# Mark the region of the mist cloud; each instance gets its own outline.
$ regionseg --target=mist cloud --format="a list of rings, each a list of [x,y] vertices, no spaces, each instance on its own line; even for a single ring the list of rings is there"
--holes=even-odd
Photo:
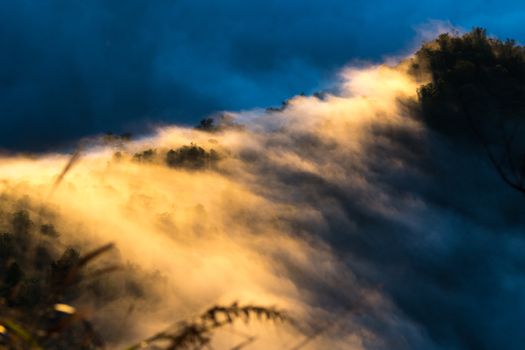
[[[35,158],[5,157],[0,160],[3,193],[52,208],[60,218],[57,225],[60,232],[71,232],[70,227],[79,227],[75,234],[63,234],[65,243],[84,242],[95,244],[115,241],[123,258],[147,271],[161,270],[168,280],[162,295],[168,304],[141,319],[143,327],[114,342],[139,338],[171,321],[174,313],[183,316],[194,314],[216,302],[244,301],[275,305],[288,309],[303,323],[308,335],[321,325],[327,329],[307,346],[312,349],[457,349],[520,349],[523,343],[523,277],[522,236],[525,220],[517,211],[524,199],[503,186],[485,158],[461,148],[424,126],[411,109],[420,83],[406,74],[404,63],[394,67],[375,65],[347,68],[340,73],[342,84],[322,97],[300,96],[290,99],[283,110],[253,110],[229,113],[235,123],[243,127],[231,127],[212,133],[179,126],[160,127],[154,135],[116,147],[102,146],[87,149],[50,198],[46,197],[70,156],[52,153]],[[215,168],[196,170],[167,167],[163,158],[165,151],[193,143],[221,155]],[[280,335],[264,327],[253,329],[260,337],[253,348],[267,349],[293,345],[302,338],[291,330]],[[157,157],[149,163],[135,161],[132,154],[152,148]],[[101,311],[100,325],[115,315],[111,309]],[[216,340],[221,345],[230,344],[224,335]]]

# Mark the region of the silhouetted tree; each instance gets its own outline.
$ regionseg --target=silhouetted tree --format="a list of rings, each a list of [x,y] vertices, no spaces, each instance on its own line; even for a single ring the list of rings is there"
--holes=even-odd
[[[209,152],[194,144],[190,144],[189,146],[183,146],[175,150],[169,150],[166,155],[166,164],[171,167],[179,167],[196,170],[201,169],[208,168],[214,165],[219,158],[218,153],[212,149]]]
[[[135,153],[133,156],[133,160],[137,161],[146,162],[152,162],[154,159],[156,155],[156,150],[152,149],[148,149],[141,152]]]
[[[440,132],[465,145],[481,144],[489,159],[504,182],[516,190],[525,193],[525,139],[523,135],[525,120],[525,49],[511,40],[503,41],[488,37],[484,29],[477,28],[463,35],[442,34],[435,40],[424,45],[416,54],[411,72],[419,76],[430,73],[431,81],[420,88],[418,92],[423,120],[431,127]]]
[[[212,132],[218,130],[218,128],[215,124],[215,122],[213,118],[205,118],[204,120],[203,118],[195,128],[199,130]]]

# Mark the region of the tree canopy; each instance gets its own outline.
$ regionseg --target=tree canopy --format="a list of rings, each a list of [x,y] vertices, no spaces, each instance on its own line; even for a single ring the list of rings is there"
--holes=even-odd
[[[500,175],[506,183],[524,192],[525,164],[525,139],[519,135],[525,123],[525,48],[512,40],[501,40],[489,37],[483,28],[475,28],[470,32],[463,35],[451,34],[442,34],[436,39],[423,45],[413,60],[411,73],[419,77],[429,75],[430,81],[420,87],[418,92],[421,117],[427,125],[457,142],[473,145],[482,145]]]

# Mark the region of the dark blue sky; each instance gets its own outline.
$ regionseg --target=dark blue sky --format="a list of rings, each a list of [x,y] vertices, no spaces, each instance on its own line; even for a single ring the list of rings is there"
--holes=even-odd
[[[473,26],[485,26],[491,34],[525,41],[525,6],[518,1],[357,1],[341,0],[323,1],[293,0],[281,1],[109,0],[2,0],[0,7],[0,148],[18,150],[43,150],[63,145],[79,137],[100,132],[140,132],[157,123],[195,123],[205,115],[221,109],[241,109],[277,105],[289,96],[302,92],[310,93],[328,86],[338,68],[354,60],[379,60],[385,55],[403,54],[414,47],[418,28],[432,20],[448,21],[455,26],[469,29]]]

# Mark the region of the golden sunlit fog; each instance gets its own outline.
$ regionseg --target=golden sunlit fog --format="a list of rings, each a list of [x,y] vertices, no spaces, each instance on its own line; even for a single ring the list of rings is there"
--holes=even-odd
[[[291,175],[309,176],[337,188],[367,194],[358,199],[362,205],[391,217],[397,210],[381,189],[370,182],[365,158],[369,143],[383,142],[374,138],[374,130],[393,126],[422,134],[420,124],[404,115],[401,99],[407,101],[415,97],[418,84],[405,74],[402,67],[370,66],[343,70],[339,92],[321,96],[299,96],[292,99],[281,110],[256,110],[228,113],[229,126],[213,132],[178,126],[161,127],[153,136],[120,143],[97,144],[82,148],[79,156],[55,189],[53,184],[72,156],[68,154],[51,154],[35,156],[5,156],[0,161],[0,188],[4,197],[3,210],[13,211],[22,203],[29,203],[34,221],[40,216],[51,217],[64,245],[96,247],[111,242],[115,243],[120,261],[140,268],[145,273],[158,274],[149,281],[142,281],[147,294],[138,300],[119,299],[98,307],[86,297],[73,307],[95,310],[94,323],[104,332],[119,328],[109,347],[133,343],[177,321],[193,317],[213,304],[247,303],[277,307],[287,311],[299,323],[297,327],[255,321],[246,326],[242,322],[218,332],[211,343],[223,348],[232,348],[244,339],[235,332],[256,336],[250,349],[292,348],[316,331],[313,320],[331,327],[304,345],[304,349],[362,349],[365,341],[375,338],[374,332],[353,321],[353,310],[370,307],[378,312],[393,307],[378,287],[362,285],[343,261],[353,257],[336,254],[324,241],[323,233],[328,230],[326,212],[337,213],[342,210],[329,196],[313,192],[315,180],[296,186]],[[217,160],[199,169],[167,166],[164,159],[167,151],[191,144],[216,152]],[[331,293],[338,294],[338,300],[347,300],[348,306],[338,305],[340,315],[333,314],[336,307],[322,298]],[[150,148],[154,153],[147,161],[133,156]],[[393,159],[391,167],[406,166]]]

